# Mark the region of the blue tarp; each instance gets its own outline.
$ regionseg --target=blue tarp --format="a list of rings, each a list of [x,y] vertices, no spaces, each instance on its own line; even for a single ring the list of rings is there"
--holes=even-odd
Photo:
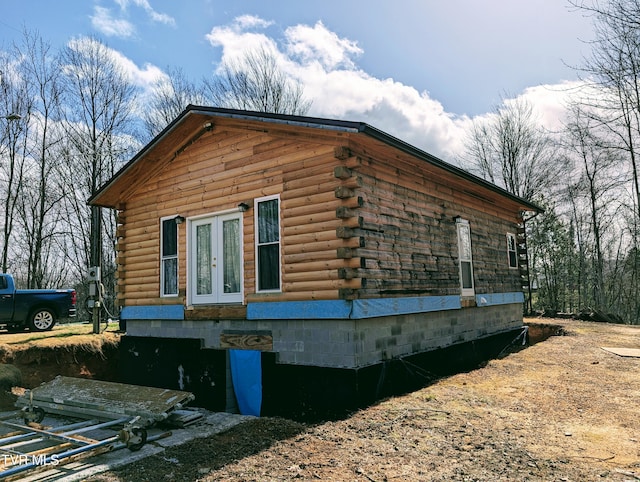
[[[240,411],[241,414],[246,415],[260,416],[262,397],[262,383],[261,352],[253,350],[229,350],[232,380],[233,386]]]

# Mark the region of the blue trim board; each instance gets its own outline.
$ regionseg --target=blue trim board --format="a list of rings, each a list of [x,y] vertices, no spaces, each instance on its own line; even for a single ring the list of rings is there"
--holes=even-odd
[[[247,320],[253,320],[284,319],[346,319],[350,318],[352,308],[351,301],[341,300],[311,300],[307,301],[273,302],[256,302],[247,304]]]
[[[287,319],[358,319],[394,315],[457,309],[461,309],[460,296],[431,296],[429,297],[411,297],[376,299],[368,299],[348,301],[344,300],[318,300],[287,302],[264,302],[248,303],[247,308],[247,320]]]
[[[181,304],[177,305],[166,305],[144,306],[127,306],[123,307],[120,314],[120,319],[125,320],[184,320],[184,306]]]
[[[523,303],[524,301],[524,294],[521,292],[509,292],[507,293],[496,293],[488,294],[476,295],[476,305],[480,307],[508,304]]]
[[[355,319],[359,319],[404,314],[428,312],[461,309],[460,296],[430,296],[428,297],[409,297],[353,300],[353,310],[350,318]]]

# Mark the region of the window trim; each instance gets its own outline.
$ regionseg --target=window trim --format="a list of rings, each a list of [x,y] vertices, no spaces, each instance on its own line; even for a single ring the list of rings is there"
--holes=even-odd
[[[462,297],[471,297],[475,296],[475,285],[473,263],[473,254],[471,238],[470,225],[469,221],[458,217],[456,220],[456,232],[458,248],[458,260],[459,282]],[[467,228],[468,232],[469,254],[469,259],[463,258],[462,239],[462,229],[463,225]],[[469,266],[471,278],[471,288],[464,288],[463,263],[469,263]]]
[[[517,240],[516,235],[512,233],[506,233],[507,249],[507,254],[508,264],[510,269],[518,269],[518,261]],[[511,253],[514,253],[513,259],[515,264],[512,264],[512,260]],[[513,242],[513,249],[511,249],[511,239]]]
[[[166,216],[160,218],[160,227],[159,231],[160,235],[159,249],[160,267],[160,281],[159,292],[161,298],[174,298],[179,296],[179,277],[180,273],[179,256],[179,226],[176,222],[176,253],[177,254],[165,257],[163,253],[164,249],[164,222],[170,220],[175,220],[175,216]],[[169,260],[174,258],[176,261],[176,293],[164,293],[165,283],[165,273],[164,269],[165,261]]]
[[[254,240],[255,274],[255,293],[277,293],[282,292],[282,223],[280,194],[267,196],[254,199]],[[259,248],[261,245],[259,242],[259,221],[258,216],[259,211],[258,207],[260,203],[270,201],[276,199],[278,202],[278,239],[277,243],[278,247],[278,288],[259,290],[259,283],[260,275],[259,266]],[[272,244],[276,243],[268,243]]]

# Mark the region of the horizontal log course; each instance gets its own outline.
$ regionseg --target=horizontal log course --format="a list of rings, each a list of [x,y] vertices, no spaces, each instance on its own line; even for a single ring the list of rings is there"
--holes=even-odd
[[[321,192],[316,192],[312,193],[305,190],[296,193],[286,192],[282,193],[281,199],[282,205],[282,210],[285,216],[286,216],[289,210],[302,207],[306,208],[311,205],[319,207],[328,202],[343,202],[336,199],[333,190],[333,186],[332,188]]]
[[[330,209],[318,211],[316,206],[311,206],[306,209],[298,209],[294,212],[289,210],[282,219],[282,226],[285,228],[312,224],[316,224],[320,227],[323,223],[331,223],[338,224],[343,221],[337,218],[336,219],[335,210]]]
[[[306,262],[292,263],[287,263],[285,260],[284,269],[285,277],[295,273],[317,273],[330,271],[334,271],[342,267],[359,267],[360,265],[358,258],[353,258],[350,260],[337,259],[317,260],[311,259]]]
[[[283,277],[283,283],[285,284],[302,283],[300,282],[312,283],[343,279],[338,276],[338,269],[328,270],[310,271],[298,271],[298,272],[291,270],[286,271]]]
[[[283,172],[285,176],[285,180],[298,179],[304,177],[304,172],[311,172],[318,173],[326,171],[331,172],[337,161],[332,158],[324,152],[323,152],[316,156],[301,159],[282,167]]]
[[[361,197],[356,197],[345,199],[337,199],[333,190],[332,190],[317,194],[311,195],[305,195],[301,197],[295,198],[284,197],[284,195],[288,195],[288,193],[284,193],[282,200],[282,211],[286,217],[289,213],[289,209],[294,209],[303,207],[307,210],[309,206],[316,206],[312,209],[318,209],[322,210],[326,204],[328,211],[334,205],[336,210],[338,207],[355,209],[362,205],[364,201]]]
[[[303,224],[288,225],[288,222],[285,226],[283,219],[283,225],[282,230],[284,239],[288,239],[290,236],[330,232],[335,236],[335,230],[338,226],[342,226],[349,223],[349,220],[334,219],[327,221],[317,222],[313,221],[313,216],[303,217],[310,220]],[[353,220],[350,224],[357,226],[356,220]]]
[[[314,185],[311,184],[294,189],[288,189],[283,191],[282,196],[287,199],[303,198],[310,196],[331,192],[333,194],[339,181],[333,178],[324,182]],[[332,198],[336,198],[335,194]]]
[[[246,296],[247,302],[271,302],[294,301],[325,300],[335,300],[339,299],[339,293],[338,289],[316,290],[297,292],[276,293],[267,295],[259,293],[251,293]]]
[[[121,241],[116,244],[116,249],[120,251],[129,251],[146,252],[150,253],[158,251],[158,243],[157,239],[148,239],[144,240],[130,242],[128,241]]]
[[[321,231],[317,232],[312,232],[300,234],[294,234],[287,236],[284,240],[287,246],[292,246],[310,243],[323,242],[333,241],[336,240],[336,235],[335,231]]]
[[[289,202],[286,203],[286,208],[284,201],[282,207],[282,214],[283,219],[294,219],[301,216],[312,215],[320,213],[324,215],[331,215],[335,220],[336,216],[335,213],[339,208],[343,208],[342,204],[342,200],[331,198],[322,203],[303,203],[292,208]],[[292,224],[296,224],[295,220]]]
[[[125,269],[120,271],[126,274],[127,273],[135,273],[136,277],[145,279],[157,278],[159,282],[160,271],[159,266],[153,266],[155,267],[145,269],[141,269],[137,268],[135,270],[130,268]]]
[[[344,288],[351,288],[356,289],[360,287],[360,280],[355,280],[332,279],[328,280],[287,282],[283,280],[283,291],[288,293],[319,290],[323,291]]]
[[[377,280],[385,280],[395,284],[410,285],[427,281],[432,281],[433,279],[427,271],[421,270],[411,271],[398,266],[398,269],[384,269],[362,268],[338,268],[338,278],[347,280],[356,279]]]
[[[344,299],[371,299],[395,297],[400,298],[404,297],[427,296],[452,296],[459,295],[459,290],[456,292],[451,292],[451,290],[445,290],[438,288],[399,288],[395,289],[381,288],[362,288],[353,293],[345,293],[345,297],[350,294],[353,297]]]
[[[327,170],[326,166],[322,166],[322,169],[316,168],[317,169],[302,170],[298,172],[298,176],[294,177],[290,175],[283,175],[283,183],[285,191],[292,191],[294,192],[299,189],[305,189],[310,186],[314,186],[325,183],[336,185],[340,181],[335,178],[330,170]]]
[[[137,291],[137,292],[144,291],[150,291],[159,292],[159,276],[155,275],[142,276],[138,276],[131,273],[126,280],[128,290]]]
[[[126,303],[122,306],[136,306],[161,305],[165,306],[176,305],[180,305],[184,306],[182,297],[163,298],[156,296],[153,297],[127,298]]]
[[[325,262],[329,261],[337,263],[342,263],[341,266],[360,266],[359,258],[340,259],[336,257],[336,250],[327,249],[329,250],[314,252],[306,252],[295,254],[285,254],[283,257],[284,265],[290,265],[299,264],[306,265],[310,263]],[[340,264],[336,264],[338,267]]]
[[[340,248],[355,248],[360,246],[360,241],[358,238],[348,239],[339,239],[332,235],[327,239],[318,241],[306,242],[295,242],[294,244],[295,239],[288,238],[283,245],[283,252],[285,256],[304,256],[319,252],[330,252],[332,259],[336,257],[336,251]]]
[[[264,135],[265,141],[261,142],[256,142],[254,141],[252,149],[253,155],[257,155],[262,154],[268,152],[277,152],[286,146],[291,144],[293,142],[291,140],[280,138],[272,138],[266,135]]]

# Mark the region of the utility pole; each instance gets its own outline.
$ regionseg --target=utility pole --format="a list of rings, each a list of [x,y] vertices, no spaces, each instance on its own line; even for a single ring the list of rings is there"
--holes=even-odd
[[[100,334],[102,298],[101,268],[102,246],[102,223],[101,208],[98,206],[91,206],[91,213],[90,236],[90,256],[89,281],[89,306],[92,310],[93,334]]]

